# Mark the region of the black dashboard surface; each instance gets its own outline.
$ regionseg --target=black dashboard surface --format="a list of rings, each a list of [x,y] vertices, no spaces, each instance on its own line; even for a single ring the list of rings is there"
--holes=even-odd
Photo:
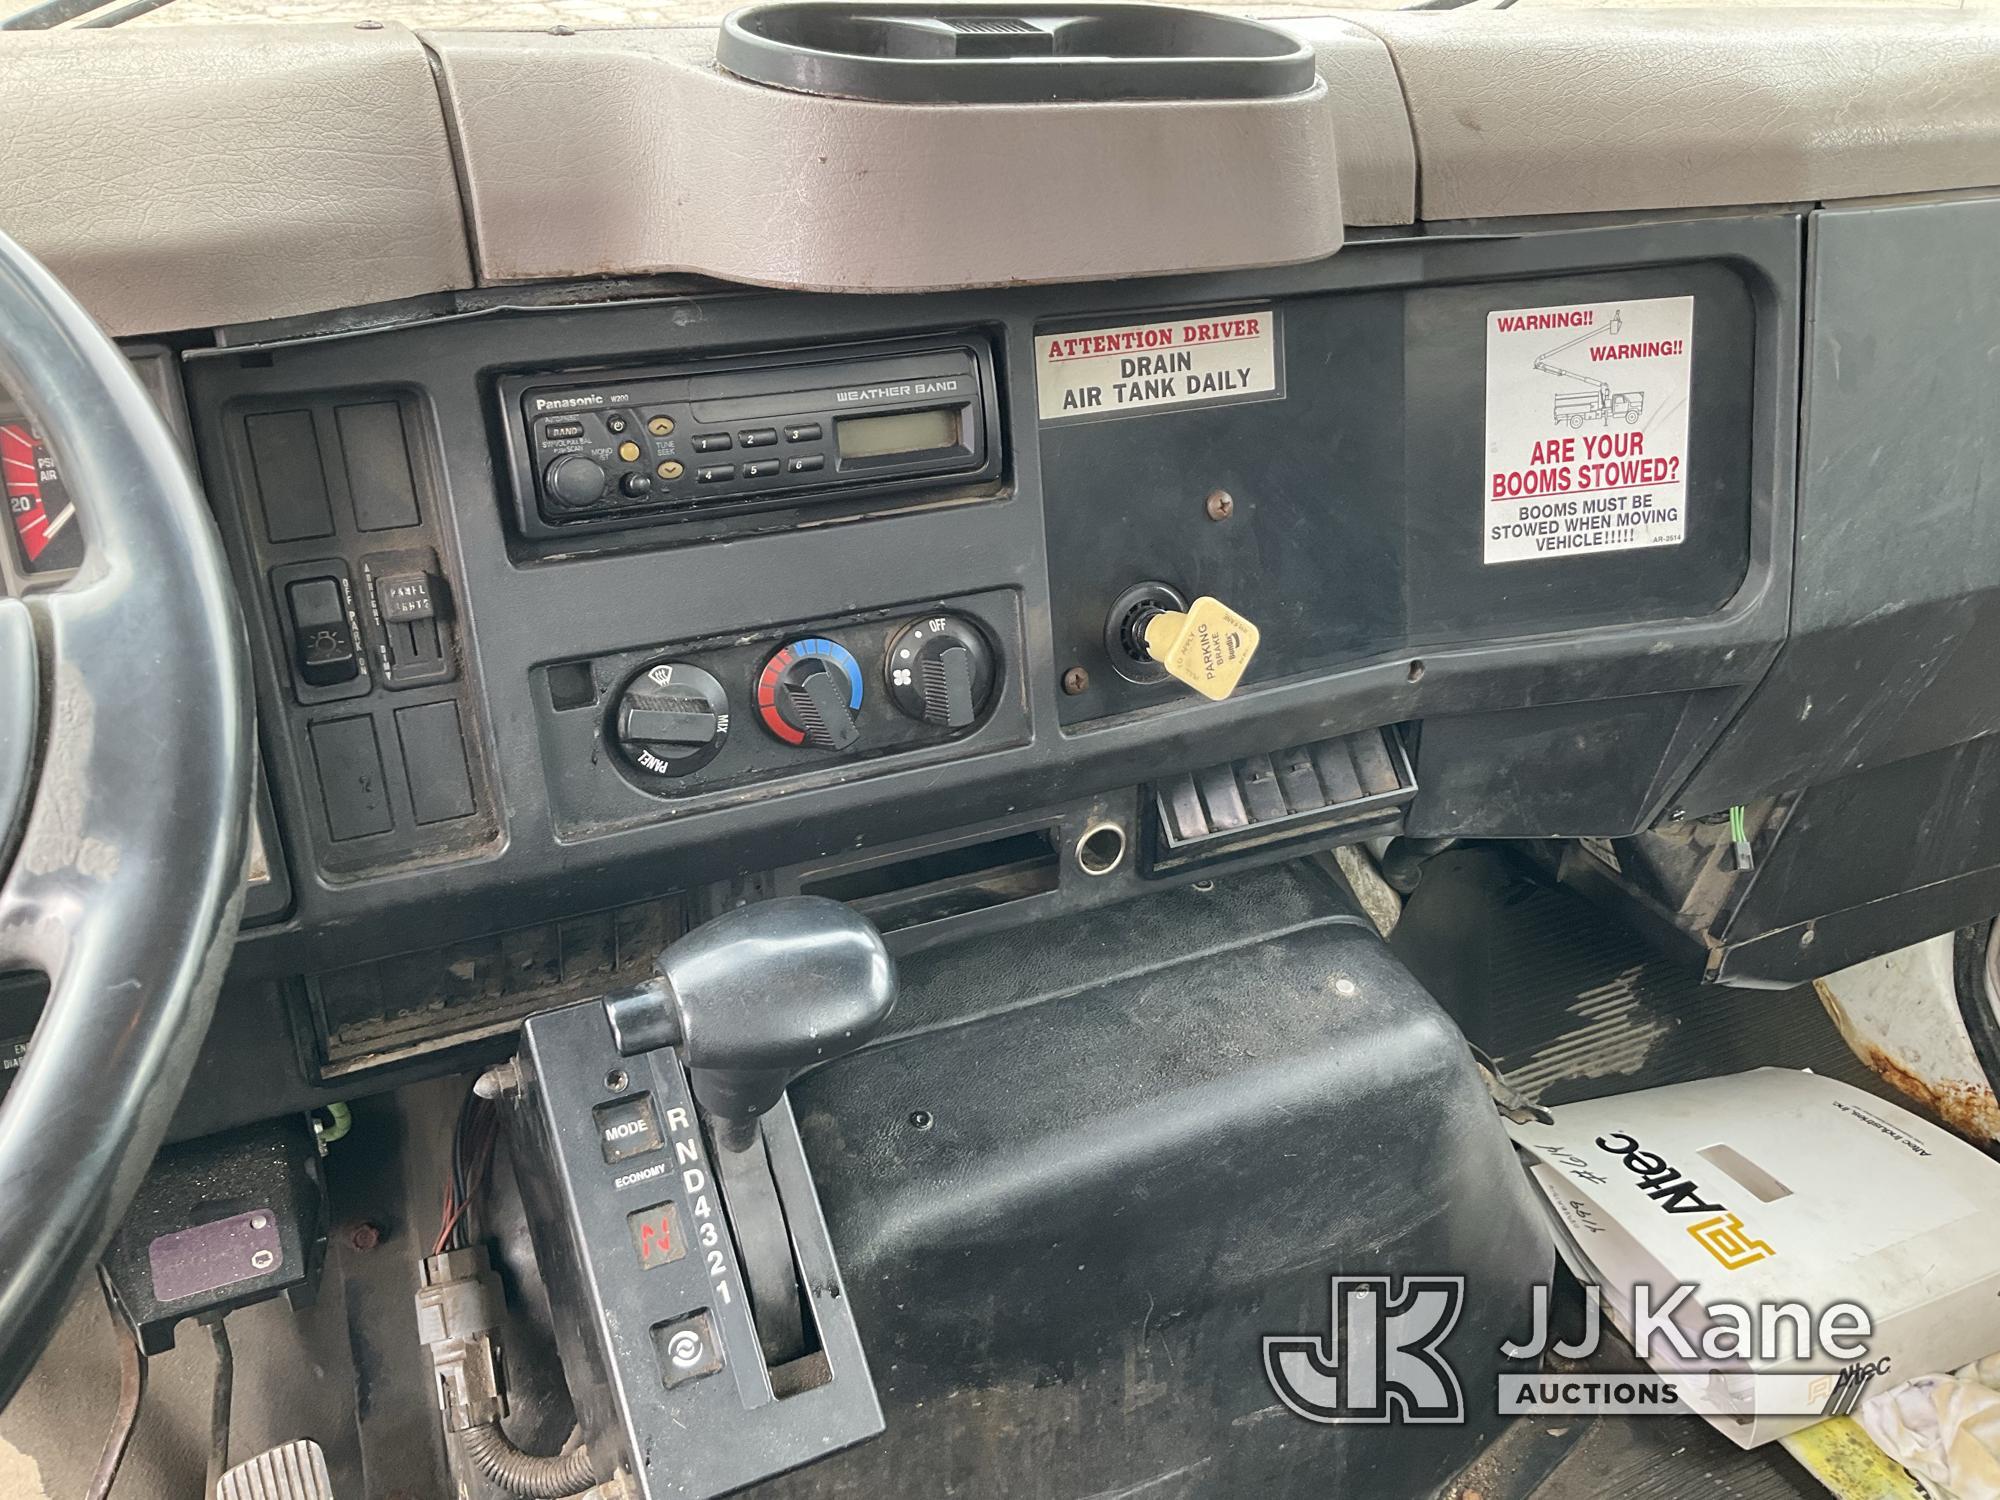
[[[635,924],[632,953],[683,918],[659,906],[718,883],[796,889],[797,876],[904,844],[1041,821],[1062,860],[1057,890],[1102,893],[1068,859],[1085,825],[1111,817],[1140,837],[1144,786],[1171,774],[1377,726],[1553,710],[1565,735],[1503,743],[1495,753],[1523,758],[1516,812],[1533,817],[1532,779],[1603,782],[1579,833],[1624,833],[1648,820],[1768,664],[1786,630],[1801,217],[1773,212],[1626,227],[1356,243],[1320,265],[1179,280],[870,299],[709,290],[597,305],[519,306],[298,342],[191,352],[185,368],[198,452],[237,569],[257,657],[263,748],[294,894],[290,914],[243,936],[218,1032],[216,1067],[250,1059],[274,1012],[286,1017],[301,1099],[372,1077],[365,1044],[331,1062],[324,976],[374,966],[365,986],[386,1013],[433,1003],[428,980],[397,996],[396,963],[487,943],[509,994],[564,993],[626,960],[571,966],[560,952],[510,950],[508,932],[587,919]],[[734,518],[526,535],[518,520],[523,456],[501,395],[530,381],[931,337],[991,348],[996,473]],[[1683,546],[1481,569],[1478,562],[1479,332],[1488,310],[1547,302],[1678,294],[1700,307],[1693,439],[1701,517]],[[772,744],[758,717],[756,663],[788,639],[864,643],[943,610],[971,612],[997,652],[997,688],[975,725],[858,754],[773,750],[723,789],[645,785],[611,743],[619,684],[635,665],[710,651],[728,677],[731,743]],[[1260,403],[1151,410],[1073,426],[1036,422],[1036,333],[1249,306],[1282,308],[1286,395]],[[1162,577],[1218,596],[1265,625],[1264,655],[1235,699],[1212,704],[1177,686],[1125,683],[1102,644],[1112,582]],[[358,609],[365,684],[317,688],[298,679],[285,584],[333,566]],[[1610,780],[1575,724],[1596,704],[1637,699],[1661,705],[1650,761]],[[380,581],[428,575],[445,659],[385,656]],[[322,771],[329,739],[374,744],[381,757],[380,809],[338,828]],[[441,813],[402,772],[439,743],[409,735],[455,724],[467,758]],[[401,435],[385,511],[378,451],[343,447],[353,426]],[[330,519],[272,525],[274,474]],[[1199,518],[1204,497],[1221,487],[1240,507],[1226,527]]]

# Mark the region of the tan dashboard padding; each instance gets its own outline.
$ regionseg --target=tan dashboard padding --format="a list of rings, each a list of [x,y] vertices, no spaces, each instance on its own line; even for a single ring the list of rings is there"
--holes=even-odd
[[[1273,18],[1271,23],[1309,42],[1315,48],[1317,69],[1332,98],[1343,217],[1348,226],[1391,226],[1413,224],[1416,214],[1416,154],[1399,82],[1387,47],[1378,37],[1346,21],[1330,17],[1290,18]]]
[[[0,172],[0,226],[48,264],[112,334],[148,333],[326,310],[469,286],[472,272],[442,113],[426,56],[410,31],[332,26],[233,26],[0,33],[0,134],[7,140]]]
[[[1826,200],[2000,185],[2000,11],[1746,8],[1564,9],[1349,14],[1388,43],[1402,80],[1417,145],[1422,218],[1436,220]]]
[[[1548,8],[1281,19],[1315,46],[1322,82],[1307,94],[1271,101],[948,107],[832,101],[750,86],[715,69],[712,29],[610,30],[567,35],[434,32],[419,38],[396,27],[273,25],[0,33],[0,226],[49,262],[112,332],[133,335],[367,306],[487,282],[683,270],[777,286],[884,290],[1125,277],[1312,260],[1335,250],[1347,225],[1827,200],[2000,186],[2000,11]]]
[[[499,283],[598,273],[698,272],[745,283],[794,288],[879,291],[1099,279],[1308,261],[1337,251],[1343,235],[1333,104],[1324,81],[1298,96],[1256,101],[924,106],[827,99],[744,83],[714,66],[712,32],[691,30],[585,32],[566,37],[442,31],[422,34],[436,56],[458,137],[480,279]]]

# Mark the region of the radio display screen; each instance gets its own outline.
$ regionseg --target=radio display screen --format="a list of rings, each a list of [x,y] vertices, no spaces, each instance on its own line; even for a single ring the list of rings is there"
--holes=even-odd
[[[841,459],[868,458],[953,448],[960,445],[962,408],[948,408],[839,418],[835,422],[836,446]]]

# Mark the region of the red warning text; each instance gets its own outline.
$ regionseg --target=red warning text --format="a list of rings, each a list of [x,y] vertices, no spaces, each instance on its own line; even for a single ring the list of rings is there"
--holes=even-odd
[[[1694,297],[1681,296],[1487,313],[1484,471],[1481,479],[1482,555],[1485,563],[1515,563],[1570,553],[1675,546],[1685,540]]]

